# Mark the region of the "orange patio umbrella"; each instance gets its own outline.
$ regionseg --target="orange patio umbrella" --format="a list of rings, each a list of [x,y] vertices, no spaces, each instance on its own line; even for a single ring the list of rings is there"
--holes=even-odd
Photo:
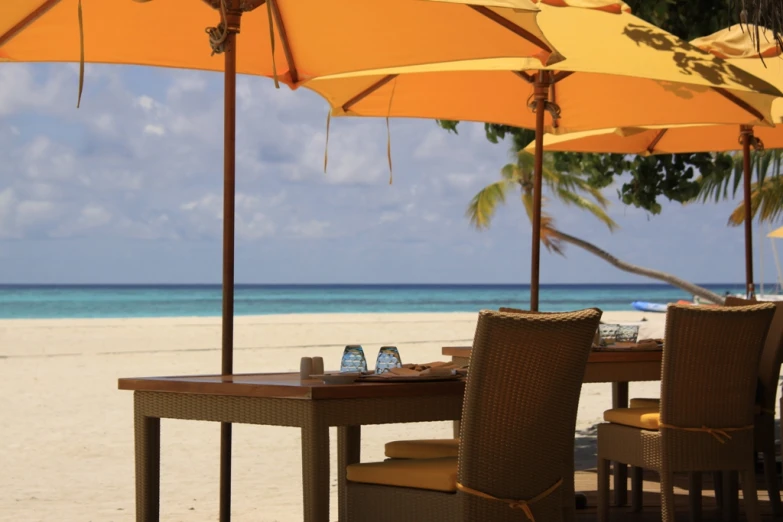
[[[773,101],[781,94],[778,88],[729,61],[719,59],[620,9],[614,14],[578,8],[541,5],[538,21],[549,40],[566,57],[562,62],[547,66],[523,57],[486,59],[391,68],[318,77],[305,85],[329,100],[334,116],[408,117],[489,122],[536,129],[536,149],[531,276],[531,310],[538,310],[540,239],[542,148],[544,131],[558,134],[619,126],[702,124],[771,125],[770,113]]]
[[[777,98],[772,105],[772,119],[776,126],[729,125],[667,126],[622,127],[577,133],[559,136],[547,136],[544,141],[544,148],[549,151],[578,152],[599,152],[648,155],[686,153],[704,151],[743,151],[743,191],[744,205],[746,293],[749,298],[755,295],[755,289],[753,272],[751,178],[750,149],[783,148],[783,99]],[[708,36],[693,40],[692,44],[721,58],[726,58],[731,66],[741,69],[783,90],[783,60],[776,42],[764,28],[759,30],[760,50],[756,48],[751,36],[755,30],[735,26]]]
[[[540,63],[552,64],[562,59],[537,25],[538,5],[530,0],[89,0],[7,0],[0,3],[0,61],[33,62],[81,62],[79,98],[85,62],[146,65],[220,71],[225,74],[222,356],[221,374],[233,374],[235,143],[236,121],[235,104],[237,72],[267,76],[295,88],[303,82],[322,75],[377,68],[435,62],[513,56],[529,57]],[[230,484],[231,424],[223,424],[221,438],[221,487],[220,520],[230,519]],[[236,39],[241,27],[246,52],[239,54]],[[613,10],[613,2],[602,0],[600,8]],[[222,61],[213,54],[224,54]]]

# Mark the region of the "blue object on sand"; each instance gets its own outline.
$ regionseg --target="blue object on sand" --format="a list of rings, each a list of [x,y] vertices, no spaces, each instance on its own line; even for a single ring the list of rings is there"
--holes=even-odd
[[[667,305],[665,304],[645,302],[643,301],[633,301],[632,306],[637,310],[651,312],[661,312],[665,313],[667,310]]]

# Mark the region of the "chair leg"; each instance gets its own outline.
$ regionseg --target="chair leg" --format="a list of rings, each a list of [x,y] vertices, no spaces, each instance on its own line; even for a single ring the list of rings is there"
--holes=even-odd
[[[747,470],[742,473],[742,482],[744,506],[747,520],[749,522],[760,522],[760,517],[758,508],[757,489],[755,475],[755,468],[751,466],[750,470]]]
[[[636,466],[631,466],[631,479],[632,483],[631,496],[631,512],[637,513],[642,511],[643,507],[643,468]]]
[[[661,498],[661,517],[662,522],[675,522],[675,512],[674,491],[673,474],[667,470],[663,469],[660,474]]]
[[[689,472],[689,499],[690,517],[692,522],[700,522],[702,518],[702,476],[701,472]]]
[[[610,485],[609,481],[610,475],[610,460],[599,458],[598,463],[598,489],[597,518],[598,522],[608,522],[609,504],[609,491]]]
[[[723,472],[717,471],[713,473],[713,483],[715,498],[716,505],[719,511],[723,509],[723,500],[724,496],[723,485]]]
[[[723,477],[723,519],[728,520],[733,522],[738,520],[739,507],[738,502],[738,472],[734,471],[725,471],[722,473]]]
[[[764,462],[765,483],[769,496],[772,511],[775,516],[779,516],[783,514],[783,505],[781,505],[780,488],[780,484],[778,478],[776,466],[775,448],[774,439],[774,432],[772,432],[769,441],[765,436],[764,445],[762,449]]]

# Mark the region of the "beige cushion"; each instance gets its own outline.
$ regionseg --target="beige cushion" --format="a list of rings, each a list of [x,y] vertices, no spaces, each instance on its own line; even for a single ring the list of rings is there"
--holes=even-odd
[[[421,459],[451,457],[458,457],[459,439],[423,439],[421,440],[412,440],[394,441],[386,443],[385,448],[385,454],[387,458],[404,459]]]
[[[660,408],[660,399],[654,398],[632,398],[630,401],[630,408]],[[761,408],[759,405],[755,405],[754,410],[754,414],[757,415],[761,414]]]
[[[632,398],[630,401],[630,408],[660,408],[660,398]]]
[[[457,458],[441,458],[439,459],[393,459],[382,462],[354,464],[347,467],[347,480],[354,482],[448,492],[456,492],[457,470]]]
[[[660,415],[658,407],[654,408],[620,408],[608,410],[604,412],[604,420],[607,422],[645,429],[650,430],[658,430],[660,423]]]

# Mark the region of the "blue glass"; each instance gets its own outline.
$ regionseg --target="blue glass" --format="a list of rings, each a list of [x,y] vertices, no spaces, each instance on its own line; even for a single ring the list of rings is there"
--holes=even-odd
[[[398,349],[393,346],[386,346],[380,348],[376,362],[375,373],[380,374],[387,372],[392,368],[398,368],[402,366],[400,355]]]
[[[360,345],[348,345],[345,349],[342,358],[340,368],[340,372],[367,372],[367,364],[362,346]]]

